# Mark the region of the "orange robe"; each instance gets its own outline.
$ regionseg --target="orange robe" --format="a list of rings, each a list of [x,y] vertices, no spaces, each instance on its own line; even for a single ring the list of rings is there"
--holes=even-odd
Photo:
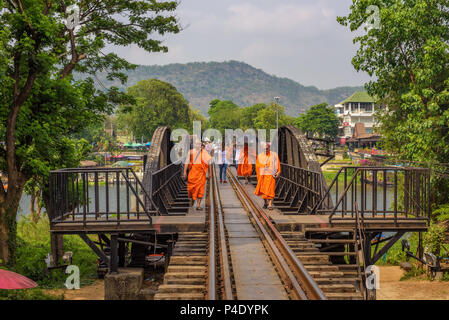
[[[275,191],[276,179],[272,176],[276,173],[280,174],[281,169],[278,155],[274,152],[270,152],[268,155],[264,152],[257,155],[256,168],[258,183],[254,193],[258,196],[262,196],[262,198],[267,200],[274,199],[275,195]]]
[[[238,176],[251,176],[253,169],[253,165],[255,156],[255,152],[252,150],[251,155],[248,149],[244,149],[243,153],[241,153],[239,157],[238,164],[237,172]]]
[[[201,155],[198,155],[199,150],[190,150],[189,154],[190,158],[189,168],[189,172],[187,184],[188,197],[194,200],[204,197],[205,188],[206,184],[206,178],[209,165],[208,164],[211,158],[207,151],[203,150],[201,151]]]

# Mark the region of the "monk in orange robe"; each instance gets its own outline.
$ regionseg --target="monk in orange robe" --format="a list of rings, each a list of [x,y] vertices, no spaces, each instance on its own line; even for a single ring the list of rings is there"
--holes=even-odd
[[[192,207],[197,201],[196,209],[201,211],[201,201],[204,196],[208,170],[211,157],[204,147],[200,142],[196,142],[193,149],[189,151],[189,157],[190,161],[184,165],[184,169],[183,178],[186,179],[187,173],[187,169],[189,169],[189,173],[187,182],[187,186],[188,196],[192,202]]]
[[[256,164],[256,168],[258,183],[254,193],[258,196],[261,196],[264,200],[264,204],[263,208],[265,209],[268,207],[269,210],[273,210],[273,201],[275,194],[276,179],[280,175],[281,171],[280,163],[279,159],[278,154],[270,150],[271,145],[267,143],[264,148],[265,150],[257,156]]]
[[[247,182],[244,183],[248,184],[249,182],[249,177],[251,176],[253,169],[253,165],[255,157],[255,153],[254,150],[249,151],[249,146],[247,142],[245,142],[244,145],[243,154],[241,151],[238,161],[238,165],[237,172],[238,176],[243,176]]]

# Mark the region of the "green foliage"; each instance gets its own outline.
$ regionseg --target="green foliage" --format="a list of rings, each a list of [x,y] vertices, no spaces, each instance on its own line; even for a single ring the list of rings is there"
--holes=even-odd
[[[255,129],[263,129],[268,130],[277,128],[277,112],[279,119],[279,128],[285,125],[293,124],[293,118],[285,115],[285,110],[283,106],[274,103],[270,103],[266,108],[259,111],[258,114],[254,120]]]
[[[200,110],[189,108],[189,117],[192,122],[195,121],[199,121],[201,122],[201,126],[203,129],[207,129],[209,125],[209,123],[206,117],[202,114]]]
[[[37,288],[32,289],[18,290],[0,290],[0,300],[63,300],[63,295],[56,295],[45,293],[43,289]]]
[[[304,132],[312,135],[314,134],[321,138],[326,138],[335,139],[338,134],[338,128],[340,123],[339,119],[335,113],[334,108],[329,106],[326,102],[318,105],[312,106],[305,114],[301,114],[295,121],[295,125],[299,128]]]
[[[237,105],[231,101],[227,101],[213,100],[210,104],[210,108],[208,112],[209,116],[209,125],[210,127],[224,132],[225,129],[236,129],[240,128],[240,124],[242,113],[242,109]]]
[[[446,272],[443,274],[442,281],[449,282],[449,272]]]
[[[245,130],[250,129],[263,129],[268,130],[276,128],[277,111],[279,111],[279,127],[286,125],[293,124],[293,118],[285,115],[284,108],[283,106],[272,103],[268,105],[262,104],[258,104],[244,108],[240,107],[231,101],[222,101],[217,99],[210,102],[210,108],[208,113],[210,117],[208,124],[209,127],[220,130],[223,134],[225,129],[241,129]],[[269,131],[266,136],[269,137]]]
[[[440,205],[437,209],[433,210],[432,215],[433,220],[440,221],[438,222],[443,222],[447,220],[449,220],[449,204],[442,204],[444,205]]]
[[[385,265],[383,264],[392,265],[399,265],[400,262],[406,261],[406,254],[402,250],[402,246],[401,241],[398,241],[389,249],[385,258],[383,257],[375,264],[380,265]],[[418,233],[413,233],[408,240],[410,244],[410,251],[416,253],[418,246]],[[379,246],[379,250],[386,244],[382,242]]]
[[[126,75],[121,71],[135,67],[113,53],[103,54],[106,45],[125,46],[136,45],[148,52],[167,52],[167,47],[163,46],[161,40],[152,39],[154,34],[178,33],[180,29],[174,13],[178,5],[178,1],[140,1],[94,0],[80,6],[81,23],[78,30],[70,30],[65,26],[66,8],[78,1],[68,0],[64,1],[20,1],[1,2],[0,19],[1,28],[0,37],[0,141],[6,141],[0,156],[0,171],[8,173],[9,182],[8,197],[0,187],[0,219],[2,234],[1,253],[6,262],[14,263],[15,237],[15,224],[18,205],[25,183],[32,178],[44,183],[48,180],[49,170],[77,165],[79,142],[68,137],[97,121],[106,113],[110,113],[116,104],[130,101],[129,97],[113,86],[105,92],[97,90],[93,85],[96,72],[105,71],[109,80],[118,79],[121,83],[126,83]],[[88,75],[86,79],[74,81],[72,74],[74,70]],[[48,192],[47,186],[43,186],[43,193]]]
[[[412,266],[411,270],[407,271],[400,279],[400,281],[405,281],[413,278],[418,277],[426,273],[427,272],[423,269],[425,268],[417,268],[413,263]]]
[[[323,171],[323,174],[326,181],[329,186],[335,178],[338,172],[339,171]],[[342,174],[340,174],[338,178],[339,183],[345,182],[344,181],[344,175]]]
[[[214,99],[234,101],[239,106],[250,106],[258,103],[272,101],[275,96],[281,96],[281,102],[285,107],[286,115],[295,116],[299,109],[305,109],[309,106],[325,101],[331,104],[338,103],[356,91],[361,91],[363,87],[342,87],[329,90],[320,90],[315,87],[304,86],[289,79],[273,76],[242,62],[230,61],[220,63],[216,62],[202,63],[174,64],[162,66],[146,66],[140,65],[136,69],[127,71],[128,82],[125,86],[117,80],[107,81],[106,74],[99,72],[98,77],[106,87],[116,86],[123,90],[128,86],[132,86],[142,80],[146,80],[150,77],[173,84],[186,98],[191,104],[197,106],[203,114],[207,114],[210,101]],[[78,75],[79,79],[85,76]],[[103,89],[98,84],[97,88]]]
[[[51,252],[50,242],[49,221],[46,215],[36,223],[31,222],[28,217],[22,217],[18,224],[17,262],[13,271],[17,272],[37,282],[41,288],[63,288],[67,276],[61,269],[51,270],[48,276],[43,272],[46,266],[45,259],[47,255]],[[96,267],[97,257],[87,245],[78,236],[66,235],[64,238],[64,251],[73,251],[73,264],[80,268],[81,285],[90,284],[96,278]]]
[[[116,116],[109,116],[105,115],[97,121],[93,123],[88,126],[83,128],[78,132],[71,135],[72,138],[78,139],[82,139],[86,140],[93,149],[97,151],[112,152],[116,151],[118,148],[118,142],[116,136],[111,136],[110,133],[105,131],[105,129],[114,129],[116,134],[117,128],[117,121]]]
[[[432,224],[427,231],[424,236],[424,240],[426,247],[428,250],[436,255],[440,255],[441,246],[445,241],[445,233],[446,231],[444,227],[438,224]]]
[[[135,137],[143,137],[147,140],[151,139],[154,132],[159,126],[168,126],[173,129],[180,128],[189,129],[191,125],[190,110],[188,103],[175,87],[168,83],[153,79],[140,81],[136,86],[128,88],[127,93],[134,98],[135,104],[131,104],[120,105],[118,111],[118,121],[119,127],[126,130]]]
[[[428,163],[432,165],[439,163],[447,163],[449,158],[449,20],[447,13],[448,1],[422,0],[407,1],[399,0],[354,0],[349,15],[337,19],[343,25],[349,27],[351,31],[359,31],[369,15],[366,10],[369,5],[377,5],[380,10],[380,25],[353,39],[360,47],[352,62],[357,71],[364,71],[375,79],[367,84],[369,94],[378,98],[378,102],[387,105],[388,109],[377,114],[381,124],[377,130],[384,136],[383,147],[403,159]],[[436,204],[446,203],[449,196],[449,180],[436,176],[432,178],[432,201]]]
[[[268,105],[260,103],[252,106],[247,107],[242,110],[241,119],[241,129],[245,130],[250,129],[252,129],[256,127],[255,120],[261,111],[265,109]]]

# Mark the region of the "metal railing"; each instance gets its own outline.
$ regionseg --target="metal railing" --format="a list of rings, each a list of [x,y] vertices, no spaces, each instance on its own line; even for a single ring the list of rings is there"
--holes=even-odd
[[[365,221],[372,219],[391,219],[396,223],[400,220],[416,218],[422,218],[429,219],[430,215],[430,169],[420,168],[380,167],[343,167],[339,171],[320,201],[313,207],[312,214],[330,214],[330,220],[349,219],[355,219],[355,211],[354,203],[358,202],[360,215]],[[335,198],[335,205],[330,209],[326,209],[325,202]]]
[[[365,301],[367,296],[366,291],[365,279],[366,279],[365,273],[366,267],[365,261],[364,244],[364,238],[363,232],[364,234],[363,225],[363,219],[359,216],[358,205],[356,202],[354,205],[355,206],[356,214],[354,238],[354,246],[356,257],[357,273],[360,280],[360,290],[363,295]]]
[[[152,218],[158,212],[145,209],[145,197],[148,202],[152,200],[136,174],[131,168],[76,168],[74,169],[63,169],[50,172],[50,203],[49,218],[52,223],[65,223],[82,222],[83,226],[95,223],[99,221],[109,223],[133,222],[144,220],[151,224]]]
[[[275,202],[277,207],[285,207],[288,211],[299,214],[311,213],[314,207],[321,201],[325,188],[323,185],[323,179],[321,173],[308,170],[283,163],[281,165],[281,173],[276,186],[276,197]]]
[[[175,210],[180,210],[186,206],[186,202],[188,203],[187,194],[183,195],[183,191],[186,187],[186,183],[182,178],[183,165],[181,160],[180,162],[173,163],[161,169],[150,174],[149,182],[150,198],[151,202],[147,202],[147,208],[149,208],[157,211],[163,215],[167,214],[171,211]]]

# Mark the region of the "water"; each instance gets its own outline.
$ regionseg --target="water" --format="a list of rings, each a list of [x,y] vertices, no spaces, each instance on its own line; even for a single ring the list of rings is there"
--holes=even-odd
[[[382,185],[379,185],[377,191],[377,197],[376,206],[378,211],[384,211],[384,197],[385,199],[385,211],[391,211],[394,203],[394,189],[391,185],[386,187],[385,197],[384,194],[384,189]],[[366,183],[366,195],[365,199],[366,203],[365,207],[367,211],[373,210],[373,204],[375,199],[373,199],[373,190],[372,185]],[[335,206],[343,192],[343,186],[339,185],[339,194],[336,200],[335,188],[332,188],[331,192],[330,192],[334,207]],[[359,184],[357,187],[357,192],[355,192],[354,200],[357,202],[359,210],[360,211],[362,203],[361,194],[361,187]],[[352,198],[351,189],[349,189],[346,199],[347,203],[347,208],[350,209],[351,208]],[[341,210],[341,203],[338,208]]]
[[[31,196],[24,193],[21,198],[19,212],[17,219],[18,221],[22,215],[27,216],[30,214],[30,206]],[[109,212],[115,212],[117,208],[117,193],[116,186],[113,187],[109,186]],[[103,184],[98,187],[99,199],[99,208],[100,212],[106,212],[106,188]],[[126,185],[121,183],[119,188],[120,200],[120,212],[126,212],[127,210]],[[387,186],[386,199],[386,209],[390,210],[392,204],[394,199],[394,192],[393,188]],[[372,191],[372,185],[367,185],[366,209],[371,211],[373,202]],[[377,197],[377,210],[383,210],[383,187],[379,187]],[[129,204],[131,212],[136,210],[136,199],[130,188],[129,191]],[[93,186],[89,186],[89,196],[91,200],[89,207],[90,211],[94,211],[94,203],[95,191]],[[358,186],[357,199],[360,210],[361,202],[360,198],[361,194],[360,186]],[[347,198],[347,207],[349,210],[351,201],[352,201],[350,191]],[[336,204],[335,197],[335,190],[331,190],[332,201],[334,205]],[[341,195],[342,187],[340,186],[339,194]],[[41,213],[45,212],[45,208],[43,208]],[[79,211],[83,211],[81,207]]]
[[[26,216],[30,215],[30,210],[31,196],[24,193],[20,201],[19,208],[19,213],[16,220],[20,220],[22,216]],[[112,186],[109,186],[109,212],[117,212],[117,189],[116,185]],[[120,212],[127,212],[127,191],[126,184],[120,184],[119,187],[120,208]],[[103,184],[98,186],[99,204],[99,212],[106,212],[106,188]],[[90,212],[94,211],[95,207],[94,198],[95,200],[95,189],[93,186],[89,186],[88,190],[90,202],[89,205],[89,210]],[[129,207],[130,211],[136,211],[136,198],[130,188],[129,191]],[[46,209],[42,208],[42,213],[44,213]],[[82,212],[82,207],[80,207],[80,212]],[[142,209],[140,206],[140,212]]]

